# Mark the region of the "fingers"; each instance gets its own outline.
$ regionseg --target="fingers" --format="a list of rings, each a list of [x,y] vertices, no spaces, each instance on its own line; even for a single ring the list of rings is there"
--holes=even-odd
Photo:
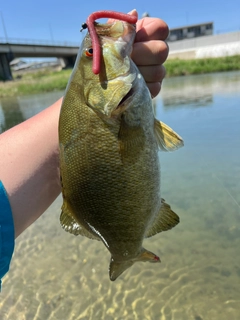
[[[139,66],[138,68],[147,83],[149,83],[162,82],[166,74],[166,71],[164,66],[162,65],[158,65],[154,66]]]
[[[143,65],[156,65],[164,63],[168,55],[168,51],[169,51],[167,44],[163,41],[151,40],[152,41],[140,42],[135,42],[133,46],[133,49],[131,57],[138,66]]]
[[[137,22],[136,28],[137,32],[134,45],[133,46],[132,58],[138,67],[146,82],[152,96],[155,97],[159,93],[161,88],[161,84],[166,73],[164,66],[162,65],[167,58],[169,49],[167,44],[163,41],[168,37],[169,31],[167,24],[163,20],[156,18],[151,18],[147,17],[142,19]]]
[[[154,83],[147,83],[147,86],[150,92],[152,98],[156,97],[159,93],[160,92],[162,83],[158,82]]]
[[[135,42],[140,42],[152,40],[162,40],[164,41],[168,37],[169,31],[168,25],[162,20],[157,18],[151,18],[147,17],[142,19],[137,22],[136,28],[137,32],[135,40]]]
[[[135,40],[131,57],[138,67],[146,82],[152,96],[155,97],[159,93],[161,88],[161,84],[166,73],[163,64],[167,58],[169,49],[168,50],[168,45],[164,42],[168,36],[169,32],[168,26],[163,20],[156,18],[147,17],[137,21],[136,28],[137,33],[136,34]],[[134,10],[128,14],[137,16],[137,12]]]
[[[155,66],[138,66],[139,70],[144,78],[149,89],[151,94],[152,98],[157,96],[161,89],[161,85],[166,73],[165,67],[162,65],[157,65]]]
[[[138,13],[136,9],[131,10],[133,11],[128,12],[129,15],[132,15],[137,17],[138,19]]]
[[[168,45],[163,41],[153,40],[146,42],[140,42],[134,43],[132,55],[132,59],[137,65],[146,82],[152,96],[153,98],[159,93],[161,88],[161,84],[165,76],[166,72],[163,64],[167,58],[168,54]]]
[[[131,10],[133,11],[128,12],[128,14],[134,16],[138,18],[138,14],[136,10],[136,9]],[[116,22],[116,19],[115,19],[109,18],[111,19],[108,19],[107,23],[114,23],[115,20]]]

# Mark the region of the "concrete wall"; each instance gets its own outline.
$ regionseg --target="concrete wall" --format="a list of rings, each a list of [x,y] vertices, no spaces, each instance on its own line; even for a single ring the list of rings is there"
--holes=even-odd
[[[172,42],[168,43],[170,51],[169,52],[169,58],[192,59],[197,58],[214,57],[229,56],[236,55],[240,55],[240,32],[238,31],[236,32],[231,32],[231,33],[200,37],[189,39]]]

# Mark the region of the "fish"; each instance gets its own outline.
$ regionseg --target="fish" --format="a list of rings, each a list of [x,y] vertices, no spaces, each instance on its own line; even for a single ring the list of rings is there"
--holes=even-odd
[[[92,71],[92,59],[93,53],[91,37],[87,34],[81,44],[73,71],[67,86],[60,113],[59,125],[60,173],[61,177],[63,204],[60,218],[60,222],[64,230],[75,235],[80,235],[93,239],[101,241],[110,252],[109,276],[112,281],[116,280],[122,273],[138,261],[160,263],[160,258],[143,247],[143,240],[164,231],[171,229],[179,223],[179,217],[161,197],[159,150],[168,151],[173,151],[183,146],[183,139],[169,127],[154,116],[152,99],[148,88],[139,70],[131,58],[131,54],[136,33],[136,25],[126,22],[117,20],[106,24],[95,23],[94,27],[99,40],[101,52],[100,73],[95,75]]]

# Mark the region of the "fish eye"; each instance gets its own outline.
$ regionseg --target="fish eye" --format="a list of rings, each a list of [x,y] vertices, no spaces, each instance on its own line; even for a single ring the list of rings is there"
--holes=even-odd
[[[86,56],[88,57],[92,57],[93,55],[93,48],[86,48],[85,53]]]

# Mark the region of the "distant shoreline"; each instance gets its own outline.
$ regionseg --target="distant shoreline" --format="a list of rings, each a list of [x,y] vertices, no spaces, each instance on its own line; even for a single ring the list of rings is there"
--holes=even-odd
[[[69,78],[73,70],[69,69],[67,70],[56,71],[50,70],[44,70],[33,73],[15,74],[14,79],[16,80],[6,82],[0,81],[0,98],[7,97],[13,97],[48,92],[65,90]],[[235,56],[216,58],[194,59],[190,60],[170,59],[166,61],[164,65],[166,69],[167,73],[166,77],[182,76],[196,74],[201,74],[217,72],[233,71],[240,70],[240,55]]]
[[[240,54],[235,56],[230,56],[215,58],[210,58],[182,60],[178,59],[168,59],[164,65],[166,69],[167,73],[167,77],[179,76],[183,76],[197,74],[202,74],[218,72],[235,71],[240,70]]]

